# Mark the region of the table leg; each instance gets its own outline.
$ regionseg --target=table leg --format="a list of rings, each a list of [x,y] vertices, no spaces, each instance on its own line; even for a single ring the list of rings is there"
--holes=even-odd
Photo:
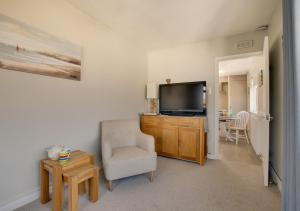
[[[85,194],[87,191],[87,185],[88,185],[87,181],[85,181],[81,182],[78,186],[79,186],[78,189],[78,194],[81,195]],[[89,160],[90,158],[90,164],[94,164],[93,165],[96,163],[96,159],[95,156],[91,155],[90,154]]]
[[[226,131],[226,142],[229,138],[229,141],[234,142],[234,141],[231,136],[231,131],[233,130],[229,129],[230,130]]]
[[[54,169],[53,167],[53,205],[52,210],[55,211],[61,211],[63,206],[63,187],[62,170],[59,168],[55,167]]]
[[[98,200],[99,190],[99,169],[97,168],[96,167],[93,171],[93,177],[89,179],[89,200],[92,202],[96,202]]]
[[[78,194],[81,195],[85,194],[86,192],[86,181],[84,181],[78,184],[79,187],[78,188]]]
[[[40,163],[40,202],[43,204],[47,203],[50,199],[49,196],[49,172],[44,168],[44,164],[42,160]]]
[[[72,177],[71,176],[69,183],[69,209],[67,210],[72,211],[78,211],[78,186],[77,179]]]

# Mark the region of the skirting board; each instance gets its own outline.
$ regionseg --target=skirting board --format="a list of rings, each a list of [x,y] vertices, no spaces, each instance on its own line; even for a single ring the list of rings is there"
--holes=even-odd
[[[21,207],[38,199],[40,195],[40,189],[33,191],[29,194],[23,197],[17,199],[13,201],[6,203],[0,207],[0,211],[11,211]],[[50,194],[52,192],[52,188],[50,185],[49,190]]]
[[[215,154],[207,154],[207,158],[209,159],[218,160],[219,158],[219,156]]]
[[[271,176],[273,180],[277,185],[278,188],[281,193],[282,191],[282,182],[280,178],[278,176],[276,172],[272,166],[271,164],[270,166],[270,170]]]
[[[38,190],[35,190],[25,196],[19,198],[8,202],[4,202],[3,204],[0,204],[0,211],[11,211],[21,207],[34,201],[38,199],[39,199],[40,193],[40,189],[36,189]],[[52,192],[52,186],[50,182],[49,191],[51,195]],[[102,168],[102,164],[98,164],[100,173],[101,173]]]

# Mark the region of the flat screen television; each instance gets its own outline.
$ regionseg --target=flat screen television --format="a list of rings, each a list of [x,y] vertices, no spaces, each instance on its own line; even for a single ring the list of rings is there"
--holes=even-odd
[[[206,81],[200,81],[196,82],[181,83],[165,84],[159,84],[159,110],[161,114],[168,115],[192,116],[193,115],[206,115]]]

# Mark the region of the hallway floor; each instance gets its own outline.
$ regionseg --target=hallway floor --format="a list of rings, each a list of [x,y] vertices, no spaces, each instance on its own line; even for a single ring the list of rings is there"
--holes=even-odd
[[[256,156],[255,152],[250,144],[247,144],[245,140],[241,139],[238,144],[235,144],[235,142],[227,141],[224,140],[226,139],[221,138],[219,143],[219,147],[220,159],[224,161],[233,162],[237,162],[252,165],[256,165],[260,166],[261,164],[261,160]]]

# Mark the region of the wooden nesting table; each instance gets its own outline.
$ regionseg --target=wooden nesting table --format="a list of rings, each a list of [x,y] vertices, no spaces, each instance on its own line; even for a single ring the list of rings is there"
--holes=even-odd
[[[52,173],[53,181],[53,189],[52,193],[53,199],[53,204],[52,211],[58,211],[62,210],[63,202],[63,174],[68,171],[72,169],[81,167],[86,165],[95,164],[95,157],[85,152],[79,150],[71,152],[70,160],[66,163],[62,165],[57,161],[51,160],[50,159],[42,160],[40,163],[40,200],[42,204],[46,203],[50,200],[49,193],[49,173]],[[86,184],[82,184],[83,187]]]

